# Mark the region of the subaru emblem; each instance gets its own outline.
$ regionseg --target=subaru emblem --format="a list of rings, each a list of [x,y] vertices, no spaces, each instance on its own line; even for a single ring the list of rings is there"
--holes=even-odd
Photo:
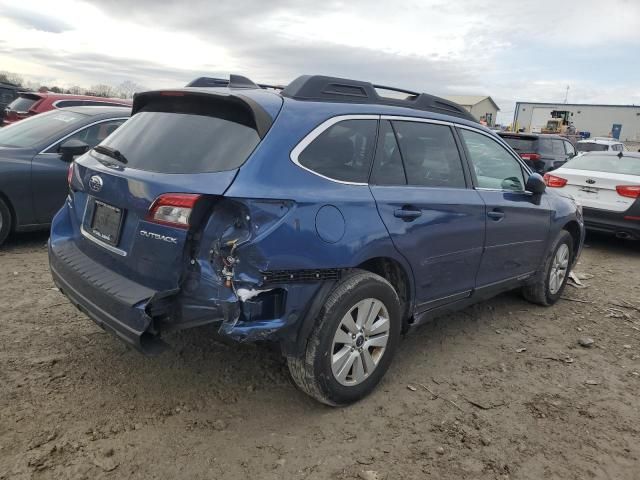
[[[590,178],[586,180],[586,183],[591,184],[597,183],[596,182],[596,181]]]
[[[103,181],[100,176],[96,175],[95,175],[91,177],[89,181],[89,188],[95,192],[99,192],[102,189],[103,185]]]

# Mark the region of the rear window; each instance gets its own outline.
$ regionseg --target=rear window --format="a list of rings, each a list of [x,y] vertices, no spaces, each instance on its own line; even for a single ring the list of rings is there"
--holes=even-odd
[[[536,138],[501,136],[505,142],[509,144],[513,150],[519,153],[532,153],[536,152]]]
[[[635,175],[640,176],[640,158],[627,156],[618,157],[617,155],[607,155],[589,154],[576,157],[564,164],[563,168],[581,170],[605,172],[618,174]]]
[[[582,143],[578,142],[576,146],[578,151],[582,152],[601,151],[607,151],[608,149],[608,145],[588,142],[589,143]]]
[[[37,146],[49,139],[58,135],[71,128],[82,119],[86,117],[85,115],[67,111],[57,111],[55,110],[31,117],[6,127],[0,128],[0,146],[5,147],[14,147],[21,148]]]
[[[40,99],[33,98],[20,96],[8,105],[7,108],[13,111],[18,112],[27,112],[36,102],[40,100]]]
[[[335,124],[323,132],[314,140],[299,154],[298,159],[299,164],[323,176],[340,181],[363,183],[367,182],[373,155],[377,124],[377,120],[346,120]]]
[[[127,160],[127,166],[135,169],[163,173],[179,173],[184,174],[214,172],[236,169],[242,165],[260,142],[260,138],[253,124],[253,118],[249,112],[240,107],[212,100],[185,99],[173,101],[181,104],[168,101],[149,105],[134,116],[105,140],[102,144],[119,151]],[[97,157],[112,160],[95,152],[91,153]]]

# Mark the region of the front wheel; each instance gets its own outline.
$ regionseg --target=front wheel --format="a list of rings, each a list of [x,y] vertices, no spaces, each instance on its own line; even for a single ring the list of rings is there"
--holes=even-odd
[[[340,282],[329,295],[317,319],[316,325],[307,343],[306,351],[302,357],[288,358],[289,369],[296,384],[306,393],[323,403],[334,406],[345,405],[363,398],[375,388],[389,367],[399,341],[401,330],[401,306],[397,293],[390,283],[383,278],[370,272],[355,270]]]
[[[558,235],[553,243],[549,253],[546,258],[542,269],[536,277],[535,282],[522,288],[523,296],[530,302],[546,306],[553,305],[561,296],[567,282],[572,264],[573,254],[573,239],[567,231],[562,230]]]

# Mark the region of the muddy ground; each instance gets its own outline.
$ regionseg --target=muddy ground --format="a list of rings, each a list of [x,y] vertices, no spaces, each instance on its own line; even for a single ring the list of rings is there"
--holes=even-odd
[[[640,244],[591,235],[577,271],[588,276],[583,289],[568,287],[564,295],[577,301],[562,300],[553,308],[532,307],[516,294],[508,294],[429,324],[406,338],[385,380],[369,398],[349,408],[333,409],[318,404],[294,388],[281,357],[264,347],[222,345],[211,338],[212,329],[203,328],[170,336],[173,349],[159,357],[145,358],[105,333],[75,309],[53,287],[47,266],[45,233],[15,236],[0,252],[0,479],[82,478],[187,479],[285,478],[302,479],[425,479],[640,479]],[[596,342],[590,349],[578,346],[580,337],[590,337]]]

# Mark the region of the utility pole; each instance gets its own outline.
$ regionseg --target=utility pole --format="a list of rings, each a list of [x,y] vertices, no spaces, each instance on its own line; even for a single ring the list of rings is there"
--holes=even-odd
[[[568,100],[568,96],[570,88],[569,84],[568,86],[567,84],[566,91],[564,100],[564,104],[567,104]]]

